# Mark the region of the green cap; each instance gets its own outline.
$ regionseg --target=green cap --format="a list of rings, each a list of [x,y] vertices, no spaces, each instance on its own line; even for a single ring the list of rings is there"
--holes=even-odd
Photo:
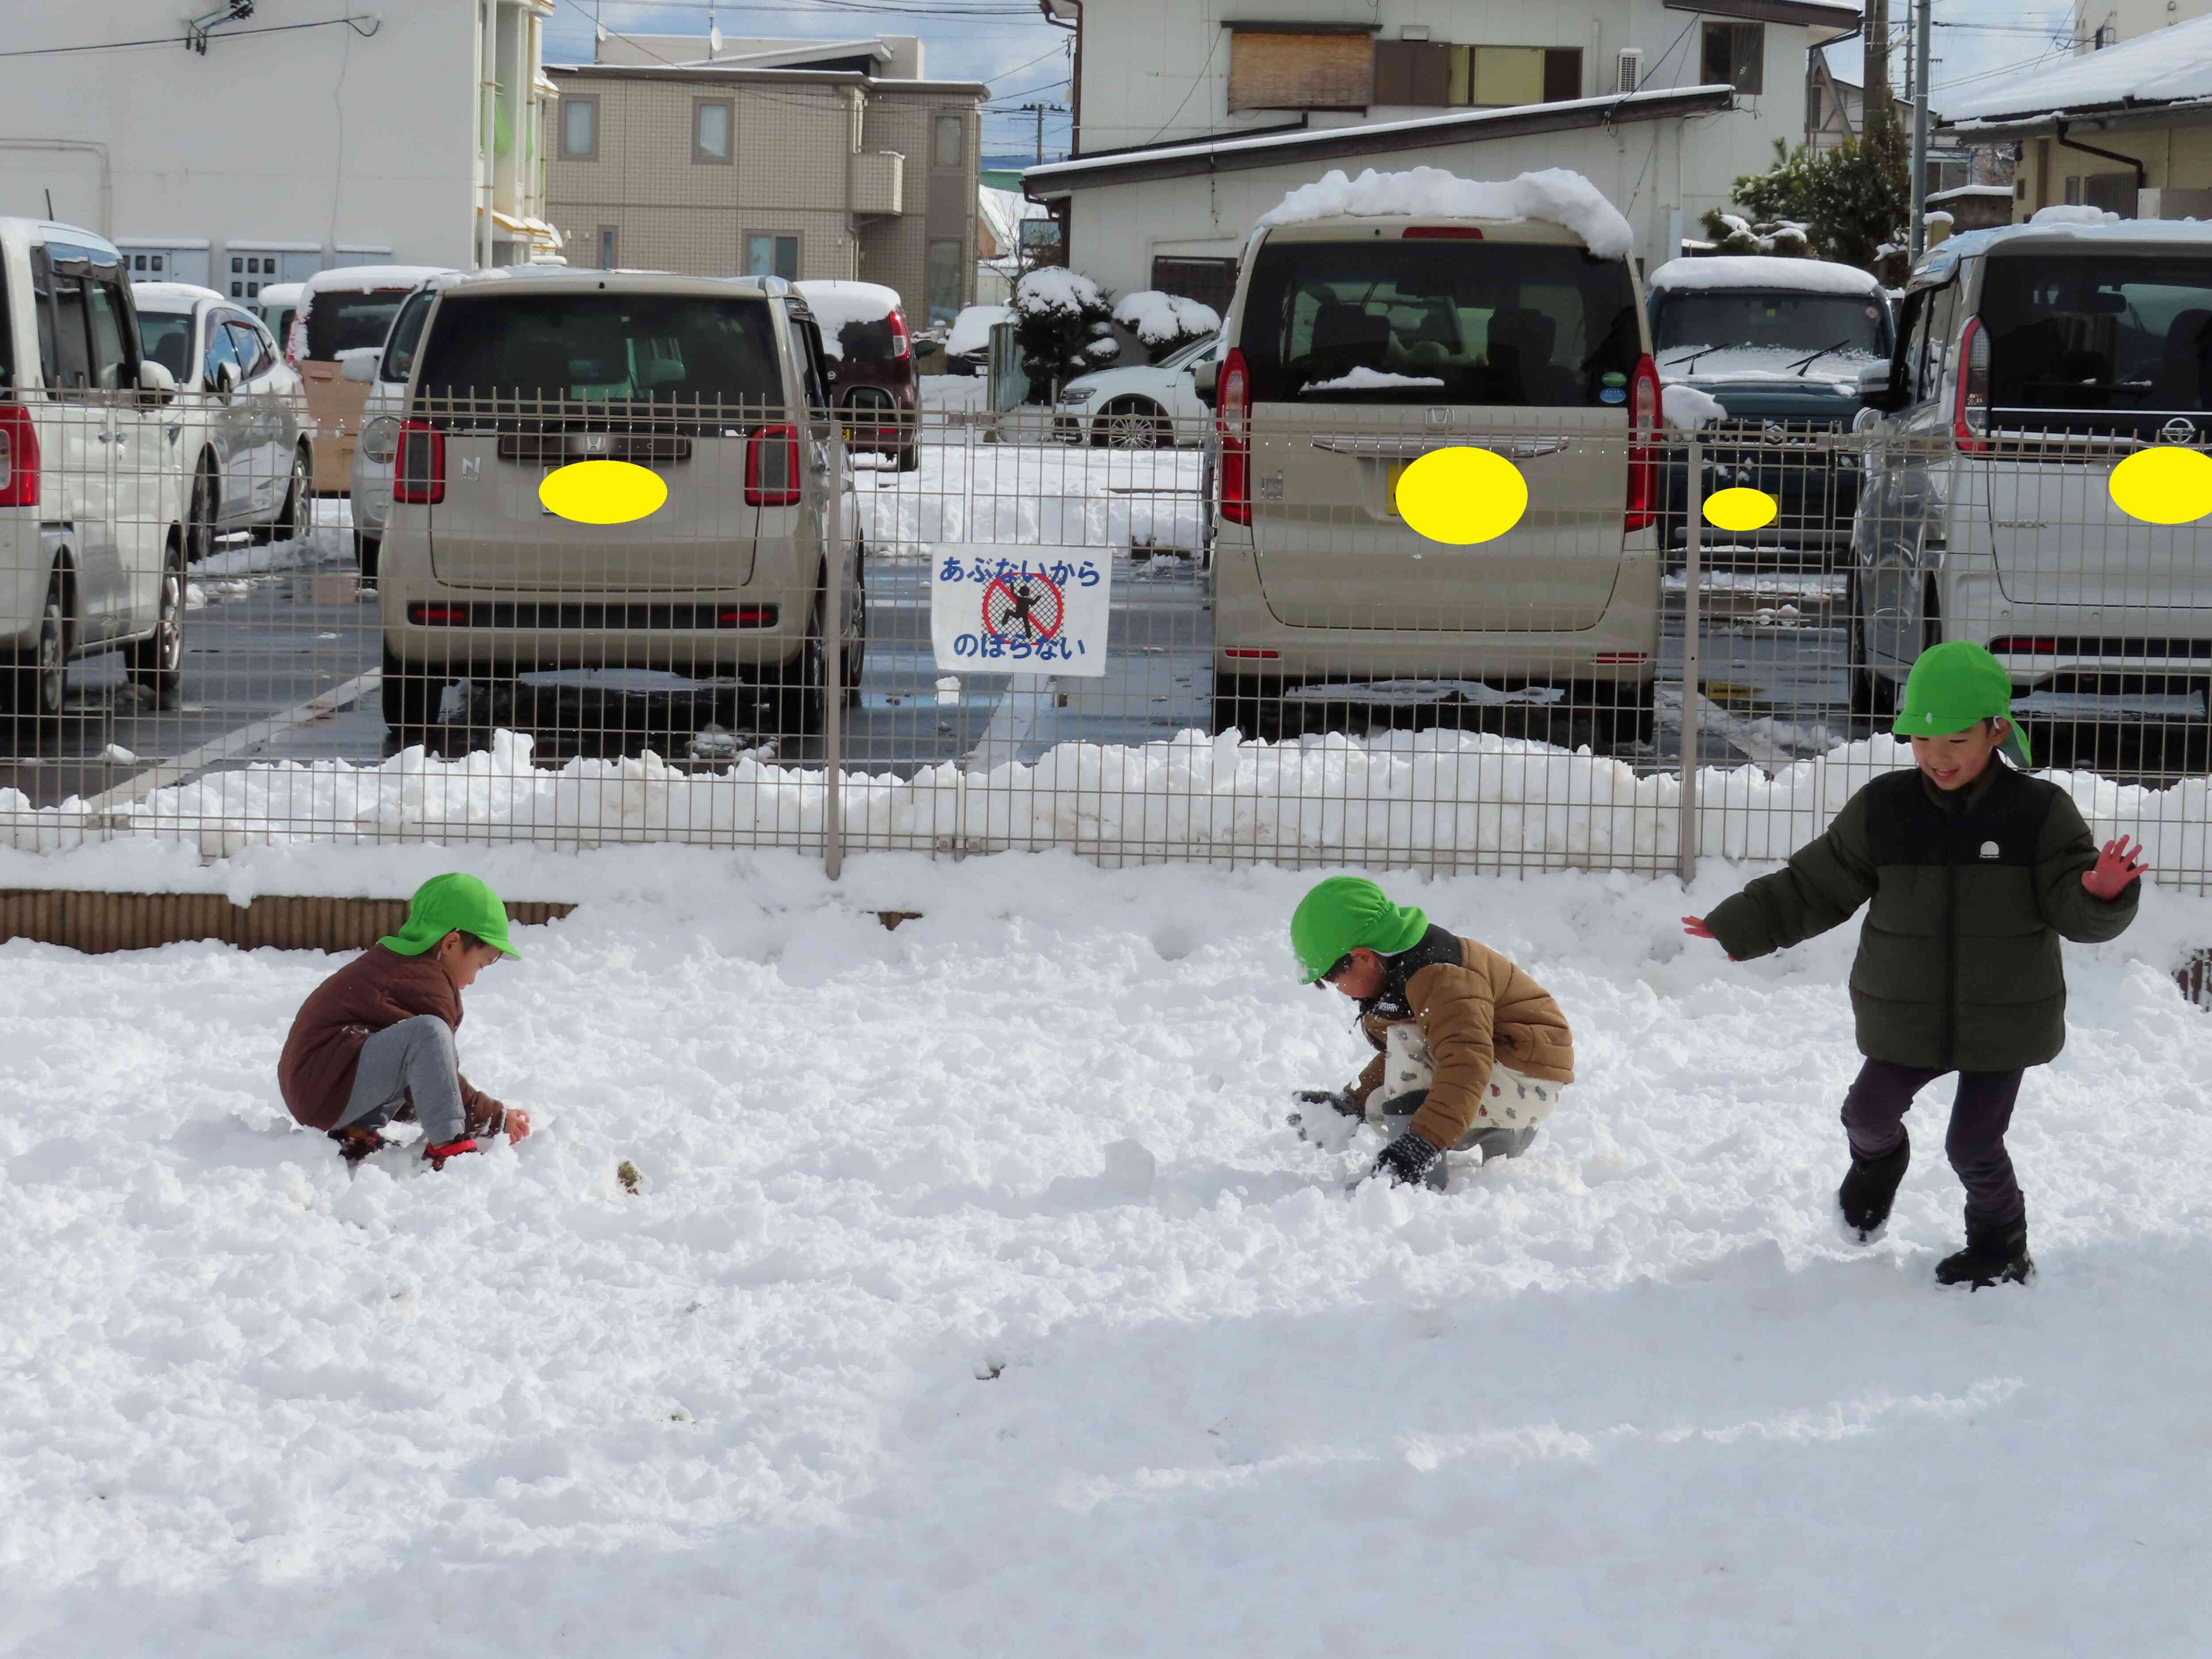
[[[1422,909],[1395,905],[1374,882],[1358,877],[1331,877],[1318,883],[1300,902],[1291,921],[1291,939],[1306,984],[1314,984],[1351,950],[1363,947],[1387,955],[1409,949],[1422,939],[1430,925]]]
[[[1984,646],[1957,640],[1933,646],[1922,653],[1911,669],[1893,732],[1899,738],[1947,735],[1963,731],[1985,719],[2011,719],[2012,687],[2008,672]],[[2026,735],[2018,720],[2013,720],[2004,746],[2023,767],[2033,764]]]
[[[507,911],[498,896],[482,880],[467,873],[453,872],[430,878],[413,896],[405,923],[399,933],[380,940],[384,948],[403,956],[418,956],[434,948],[447,933],[459,931],[471,934],[509,956],[520,957],[508,939]]]

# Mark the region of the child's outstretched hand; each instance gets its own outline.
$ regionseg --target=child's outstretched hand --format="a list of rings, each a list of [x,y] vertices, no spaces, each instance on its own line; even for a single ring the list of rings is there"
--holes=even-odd
[[[2141,844],[2132,846],[2125,835],[2103,845],[2094,867],[2083,872],[2081,884],[2094,896],[2106,902],[2116,898],[2142,875],[2148,864]]]
[[[1717,937],[1711,930],[1702,918],[1692,916],[1681,917],[1685,933],[1694,938],[1717,941]],[[1731,956],[1729,961],[1738,960]]]
[[[504,1109],[503,1130],[510,1142],[518,1142],[528,1136],[532,1131],[531,1121],[527,1112],[520,1108],[510,1106]]]

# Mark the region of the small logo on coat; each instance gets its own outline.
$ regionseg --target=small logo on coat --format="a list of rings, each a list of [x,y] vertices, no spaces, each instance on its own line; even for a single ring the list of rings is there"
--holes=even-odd
[[[1979,851],[1980,859],[1986,860],[1994,860],[2002,858],[2002,849],[1997,842],[1991,841],[1982,843]]]

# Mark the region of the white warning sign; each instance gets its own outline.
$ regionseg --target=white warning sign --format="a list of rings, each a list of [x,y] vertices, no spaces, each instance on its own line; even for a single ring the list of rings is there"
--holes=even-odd
[[[1102,551],[1048,550],[1014,556],[994,547],[943,551],[932,568],[932,618],[934,655],[939,668],[1097,678],[1104,674],[1110,606],[1111,557]]]

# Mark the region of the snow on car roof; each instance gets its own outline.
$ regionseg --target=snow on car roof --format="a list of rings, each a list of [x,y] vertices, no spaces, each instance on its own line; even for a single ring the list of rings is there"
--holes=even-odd
[[[1316,181],[1293,189],[1256,223],[1269,228],[1336,217],[1474,218],[1510,222],[1535,220],[1558,224],[1578,235],[1592,252],[1604,258],[1625,258],[1633,243],[1633,231],[1621,213],[1583,175],[1559,167],[1524,173],[1507,181],[1473,181],[1438,167],[1421,167],[1383,173],[1370,167],[1354,179],[1335,168]]]
[[[793,284],[806,302],[821,328],[824,352],[832,358],[842,357],[842,331],[848,323],[876,323],[902,309],[902,297],[895,290],[878,284],[848,279],[805,279]]]
[[[257,298],[258,304],[276,306],[297,305],[306,287],[303,283],[293,282],[276,284],[264,284],[260,289]]]
[[[2040,210],[2028,222],[1962,233],[1945,240],[1925,255],[1908,282],[1908,287],[1921,287],[1946,277],[1960,259],[2025,243],[2031,247],[2084,243],[2109,246],[2184,246],[2212,252],[2212,222],[2130,219],[2087,206],[2056,205]]]
[[[141,310],[188,312],[201,301],[222,301],[224,297],[217,291],[201,285],[181,283],[134,283],[132,289],[134,301]]]
[[[988,343],[991,329],[998,323],[1015,321],[1016,314],[1012,307],[1000,305],[978,305],[964,307],[957,316],[946,340],[945,348],[948,355],[960,356],[984,349]]]
[[[1692,290],[1772,289],[1858,295],[1877,294],[1881,287],[1876,276],[1858,268],[1826,260],[1753,255],[1720,255],[1674,259],[1661,265],[1646,280],[1650,289]]]
[[[305,295],[330,292],[360,291],[402,288],[412,289],[431,277],[448,273],[453,268],[441,266],[389,264],[335,268],[315,273],[301,286]]]

